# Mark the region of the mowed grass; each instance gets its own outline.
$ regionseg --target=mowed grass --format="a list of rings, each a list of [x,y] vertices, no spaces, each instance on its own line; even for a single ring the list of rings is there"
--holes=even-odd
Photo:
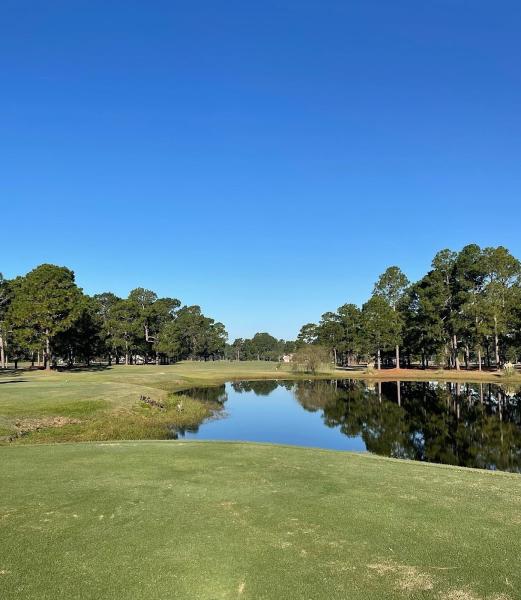
[[[294,599],[351,599],[410,598],[452,600],[511,600],[521,597],[519,558],[521,551],[521,478],[513,475],[422,464],[346,453],[254,444],[143,441],[135,442],[19,446],[0,448],[0,598],[51,599]]]
[[[38,370],[0,373],[0,415],[30,414],[32,416],[47,414],[51,411],[68,412],[70,403],[82,402],[98,402],[111,409],[127,408],[141,395],[152,395],[159,399],[164,399],[169,392],[188,388],[197,385],[220,383],[233,379],[256,378],[276,378],[292,376],[289,366],[257,361],[240,363],[224,362],[210,362],[204,363],[190,361],[167,366],[143,365],[126,367],[122,365],[90,370],[56,371],[49,372]]]

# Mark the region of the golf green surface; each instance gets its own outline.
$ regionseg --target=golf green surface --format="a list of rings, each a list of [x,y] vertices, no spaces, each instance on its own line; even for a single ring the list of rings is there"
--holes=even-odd
[[[521,597],[521,478],[517,475],[471,470],[322,450],[240,443],[133,441],[0,447],[0,599],[167,599],[171,598],[222,599],[330,599],[431,598],[451,600],[510,600]]]

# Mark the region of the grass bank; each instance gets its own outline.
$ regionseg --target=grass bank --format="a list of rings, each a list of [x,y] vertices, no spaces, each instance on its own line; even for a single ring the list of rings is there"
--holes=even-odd
[[[169,366],[141,366],[81,369],[69,371],[18,370],[0,374],[0,439],[5,443],[32,443],[36,442],[163,438],[168,427],[195,427],[216,408],[212,403],[195,400],[187,397],[172,399],[170,394],[196,386],[212,385],[235,379],[255,378],[259,379],[288,378],[291,370],[280,367],[275,363],[258,362],[237,364],[220,362],[204,363],[187,362]],[[163,405],[164,409],[148,406],[141,401],[142,396]],[[177,409],[181,399],[182,410]]]
[[[213,385],[239,379],[310,379],[309,375],[293,373],[290,365],[257,361],[247,362],[185,362],[169,366],[120,366],[56,372],[23,370],[0,373],[0,443],[32,443],[37,442],[164,438],[169,427],[192,427],[197,425],[215,409],[215,405],[188,398],[183,399],[182,410],[177,410],[178,399],[174,402],[169,399],[171,393],[197,386]],[[372,380],[435,380],[488,381],[511,384],[521,379],[517,376],[508,380],[495,373],[403,370],[365,371],[344,371],[338,370],[316,376],[330,378],[350,378]],[[144,405],[140,400],[142,396],[164,405],[164,411]]]
[[[252,444],[139,442],[45,445],[1,448],[0,475],[2,490],[0,505],[0,598],[5,599],[125,599],[129,598],[266,599],[338,599],[413,598],[447,600],[515,600],[521,588],[520,555],[521,478],[512,475],[414,463],[346,453]]]

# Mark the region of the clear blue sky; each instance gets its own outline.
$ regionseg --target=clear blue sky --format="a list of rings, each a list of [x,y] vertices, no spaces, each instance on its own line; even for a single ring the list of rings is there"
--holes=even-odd
[[[278,336],[293,338],[301,325],[348,301],[360,303],[367,297],[379,272],[396,263],[413,279],[425,272],[436,250],[476,242],[483,245],[503,244],[521,258],[521,4],[520,0],[342,1],[196,1],[3,0],[0,5],[0,133],[1,271],[11,278],[45,261],[68,266],[76,271],[78,283],[89,293],[111,290],[123,295],[138,284],[201,306],[205,312],[227,324],[231,338],[267,330]]]

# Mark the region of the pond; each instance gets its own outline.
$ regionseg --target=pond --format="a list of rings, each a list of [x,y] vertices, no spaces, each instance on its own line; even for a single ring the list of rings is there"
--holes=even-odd
[[[521,472],[521,390],[489,384],[473,384],[426,382],[395,382],[365,383],[357,380],[321,381],[245,381],[207,388],[196,388],[182,393],[217,403],[220,407],[211,418],[192,430],[177,430],[170,432],[173,438],[264,442],[373,453],[385,456],[480,468]]]

